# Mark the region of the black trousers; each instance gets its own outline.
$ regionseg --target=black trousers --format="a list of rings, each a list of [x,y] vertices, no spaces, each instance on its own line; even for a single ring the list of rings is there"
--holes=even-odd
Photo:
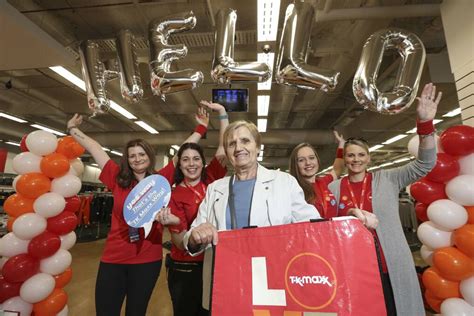
[[[387,316],[395,316],[397,315],[396,310],[393,291],[388,273],[380,272],[381,278],[384,296],[387,313]]]
[[[169,257],[167,257],[168,286],[173,306],[174,316],[208,316],[208,311],[202,307],[202,262],[182,262],[174,261]]]
[[[124,299],[126,296],[126,316],[145,316],[149,300],[154,288],[160,272],[162,261],[160,260],[155,262],[140,264],[115,264],[100,262],[96,283],[95,300],[97,316],[119,316]]]

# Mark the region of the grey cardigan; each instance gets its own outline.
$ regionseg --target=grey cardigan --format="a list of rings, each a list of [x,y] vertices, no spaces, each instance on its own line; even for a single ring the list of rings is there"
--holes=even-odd
[[[397,314],[401,316],[413,316],[425,314],[420,288],[411,253],[402,229],[399,213],[399,191],[427,174],[436,165],[436,148],[426,150],[420,149],[417,159],[401,167],[387,170],[381,170],[373,173],[372,188],[372,206],[374,214],[379,218],[379,224],[376,230],[385,256],[391,283],[393,290]],[[339,204],[341,179],[332,182],[329,186]]]

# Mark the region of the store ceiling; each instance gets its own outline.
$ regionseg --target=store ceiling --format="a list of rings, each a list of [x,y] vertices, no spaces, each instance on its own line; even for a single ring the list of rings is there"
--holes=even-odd
[[[0,110],[49,127],[64,131],[66,122],[74,113],[89,114],[85,93],[52,71],[47,67],[61,64],[80,76],[80,64],[77,53],[77,47],[81,40],[92,39],[98,40],[103,56],[113,57],[112,40],[121,29],[129,29],[146,44],[147,25],[151,20],[193,10],[198,20],[195,29],[179,35],[179,40],[189,47],[188,56],[176,63],[176,69],[192,68],[201,70],[205,76],[204,85],[193,90],[168,95],[165,102],[152,94],[149,86],[148,53],[146,47],[138,51],[145,93],[144,99],[138,104],[128,104],[120,97],[118,80],[111,82],[108,88],[111,98],[141,119],[160,131],[160,135],[152,135],[114,111],[89,120],[83,126],[84,131],[98,140],[103,146],[119,150],[128,139],[142,137],[150,141],[159,153],[167,152],[170,145],[180,143],[194,127],[194,113],[199,100],[210,98],[212,88],[217,88],[209,76],[213,49],[213,16],[220,9],[229,7],[237,10],[238,18],[237,22],[236,61],[254,61],[261,48],[256,39],[257,20],[256,0],[132,0],[98,0],[94,1],[74,0],[0,0],[1,5],[15,8],[23,22],[3,29],[0,39],[3,52],[0,56]],[[421,38],[426,47],[427,59],[422,77],[422,84],[432,81],[443,91],[445,96],[438,112],[440,117],[457,106],[458,102],[450,71],[442,23],[438,8],[441,0],[324,0],[311,2],[317,10],[317,17],[312,30],[309,64],[341,71],[338,88],[330,93],[299,89],[273,83],[271,92],[268,130],[263,137],[265,147],[263,165],[286,169],[290,152],[297,143],[305,141],[315,144],[321,157],[323,169],[332,164],[336,146],[331,137],[331,129],[336,128],[346,136],[364,137],[372,146],[415,127],[415,104],[408,110],[399,115],[387,116],[365,111],[356,103],[352,93],[352,81],[365,40],[372,33],[385,27],[399,27],[413,32]],[[33,130],[31,126],[0,118],[0,140],[19,141],[22,135]],[[377,164],[405,156],[408,137],[374,152],[373,161]],[[257,84],[231,86],[249,88],[250,98],[249,113],[230,113],[231,120],[244,119],[257,122]],[[390,87],[397,72],[397,55],[387,55],[380,71],[380,85]],[[214,114],[208,138],[202,142],[209,157],[215,151],[218,122]],[[279,35],[283,26],[285,9],[292,1],[282,0],[280,10]],[[438,124],[438,129],[461,122],[458,116]],[[50,36],[27,36],[34,30],[42,30]],[[374,16],[367,8],[380,8]],[[394,8],[403,7],[402,16]],[[10,90],[4,85],[11,81]],[[18,148],[8,147],[12,152]]]

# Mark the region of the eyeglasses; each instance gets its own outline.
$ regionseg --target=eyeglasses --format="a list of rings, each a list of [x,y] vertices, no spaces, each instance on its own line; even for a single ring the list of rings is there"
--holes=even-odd
[[[349,137],[345,142],[345,144],[351,143],[362,142],[368,145],[368,141],[361,137]]]

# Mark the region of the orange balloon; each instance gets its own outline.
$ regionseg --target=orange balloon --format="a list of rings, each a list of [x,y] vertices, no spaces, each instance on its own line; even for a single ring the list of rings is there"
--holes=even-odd
[[[431,291],[427,290],[425,292],[425,297],[426,301],[431,308],[438,313],[440,312],[440,306],[443,301],[443,299],[436,297]]]
[[[464,206],[468,214],[468,222],[466,223],[470,224],[474,224],[474,206]]]
[[[33,305],[33,310],[36,316],[46,316],[55,315],[61,311],[67,303],[68,297],[64,290],[62,289],[55,288],[51,294],[45,299]]]
[[[59,153],[52,153],[42,158],[40,164],[40,168],[43,173],[50,178],[55,178],[60,177],[66,174],[69,170],[70,166],[68,158],[64,155]]]
[[[64,155],[69,159],[74,159],[82,155],[85,151],[84,147],[83,147],[78,143],[74,140],[72,136],[67,136],[58,140],[58,145],[56,151],[58,153],[60,153]]]
[[[460,297],[459,282],[451,281],[446,279],[442,277],[436,269],[431,267],[424,271],[422,278],[423,283],[426,289],[430,291],[434,295],[440,299],[444,299],[454,297]]]
[[[453,236],[453,240],[456,247],[466,255],[474,259],[474,224],[467,224],[454,231]]]
[[[21,215],[26,213],[33,212],[33,205],[34,201],[35,200],[26,198],[19,194],[13,194],[6,199],[4,203],[4,209],[6,213],[10,216],[17,217]]]
[[[471,259],[456,248],[454,247],[446,247],[435,250],[433,254],[433,262],[439,273],[443,277],[452,281],[460,281],[464,279],[469,277],[474,276],[474,260]]]
[[[16,186],[17,192],[27,198],[34,199],[49,191],[51,187],[51,182],[49,178],[41,173],[28,173],[21,176],[17,181]]]
[[[10,232],[12,232],[13,223],[15,222],[16,218],[17,217],[9,217],[7,221],[7,230]]]
[[[56,284],[55,287],[58,288],[62,288],[66,286],[70,281],[72,278],[72,271],[71,267],[68,267],[63,273],[54,276]]]

